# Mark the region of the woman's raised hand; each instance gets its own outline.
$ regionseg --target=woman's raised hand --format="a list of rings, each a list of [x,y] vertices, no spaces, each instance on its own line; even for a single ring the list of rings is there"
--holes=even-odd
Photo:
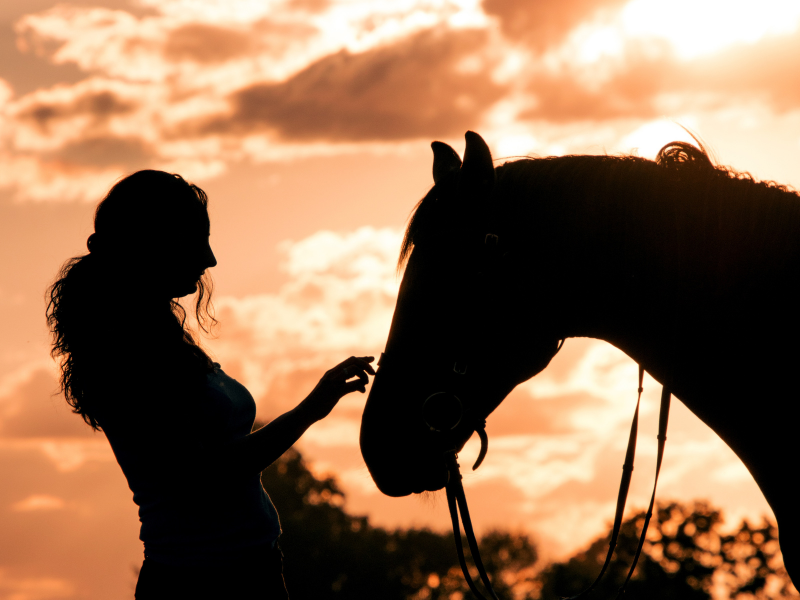
[[[375,357],[358,357],[352,356],[326,372],[312,391],[303,401],[300,406],[307,411],[312,419],[316,421],[326,417],[343,396],[357,390],[364,394],[366,385],[369,381],[368,374],[374,375],[375,371],[370,364]]]

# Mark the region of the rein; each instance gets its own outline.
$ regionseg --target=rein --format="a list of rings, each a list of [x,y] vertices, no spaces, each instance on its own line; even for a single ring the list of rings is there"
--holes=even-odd
[[[461,536],[459,513],[472,557],[482,582],[493,600],[499,600],[488,577],[481,558],[468,507],[460,470],[457,451],[447,441],[446,431],[436,429],[440,424],[432,424],[425,418],[425,404],[423,410],[423,419],[430,430],[442,435],[444,449],[443,454],[448,471],[446,493],[458,558],[465,579],[472,593],[480,600],[487,600],[477,588],[466,564]],[[644,371],[643,367],[639,366],[639,381],[637,402],[631,426],[617,502],[615,517],[607,554],[600,572],[592,584],[580,593],[564,600],[577,600],[583,598],[596,587],[610,564],[618,540],[633,470],[638,428],[639,412]],[[641,553],[654,507],[657,484],[663,459],[671,395],[667,388],[663,387],[661,396],[659,417],[657,461],[652,495],[634,556],[625,580],[614,598],[619,598],[623,593],[634,572]],[[477,470],[488,452],[488,437],[485,431],[485,420],[474,426],[481,440],[480,454],[472,469]],[[436,396],[444,393],[440,392],[428,398],[426,404]],[[451,430],[462,420],[459,416]]]
[[[481,465],[488,451],[488,437],[485,430],[485,419],[476,413],[473,406],[465,406],[457,392],[465,388],[467,381],[467,362],[456,360],[449,375],[449,385],[445,385],[445,390],[430,395],[423,404],[421,417],[425,425],[438,439],[448,472],[448,480],[445,487],[459,562],[465,579],[472,593],[480,600],[488,600],[477,588],[466,564],[460,526],[461,520],[474,563],[481,579],[492,600],[499,600],[484,567],[471,521],[458,460],[458,454],[451,434],[463,421],[473,431],[478,433],[481,443],[480,453],[472,469],[476,470]],[[633,470],[638,428],[639,410],[643,386],[644,368],[639,364],[637,402],[631,426],[617,502],[615,517],[607,554],[599,574],[592,584],[580,593],[563,600],[577,600],[583,598],[596,587],[610,564],[618,540]],[[621,596],[633,574],[642,550],[654,507],[657,484],[663,458],[671,396],[668,386],[663,386],[661,395],[659,419],[657,460],[653,490],[635,554],[625,580],[614,598]],[[485,238],[487,264],[497,263],[498,236],[488,233]],[[384,352],[378,362],[380,366],[386,356]],[[564,345],[562,339],[555,353]]]

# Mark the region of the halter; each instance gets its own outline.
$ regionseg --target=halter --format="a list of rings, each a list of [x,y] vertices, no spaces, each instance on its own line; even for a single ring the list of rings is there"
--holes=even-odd
[[[453,432],[462,422],[479,435],[481,446],[479,456],[471,469],[475,470],[481,465],[488,451],[488,437],[485,430],[485,418],[475,413],[474,407],[465,405],[458,393],[468,382],[468,364],[462,360],[454,360],[452,369],[447,375],[447,383],[444,390],[430,395],[423,404],[421,418],[428,430],[436,436],[448,471],[448,480],[445,487],[459,562],[465,579],[472,593],[480,600],[487,600],[479,591],[469,572],[464,555],[459,518],[459,513],[473,560],[486,589],[493,600],[499,600],[491,584],[482,561],[467,505]],[[638,430],[639,410],[643,386],[644,368],[639,364],[637,402],[631,426],[617,502],[615,518],[606,558],[598,576],[590,586],[578,594],[563,600],[577,600],[583,598],[594,589],[605,573],[611,561],[621,529],[623,515],[632,476]],[[641,553],[654,506],[656,489],[663,458],[671,394],[664,385],[661,395],[658,434],[658,451],[653,490],[636,551],[626,578],[614,598],[618,598],[624,591],[633,574]],[[502,256],[498,253],[499,241],[498,235],[486,234],[485,239],[485,266],[493,267]],[[384,361],[386,354],[382,352],[378,365]],[[563,338],[555,352],[560,350],[564,342]]]

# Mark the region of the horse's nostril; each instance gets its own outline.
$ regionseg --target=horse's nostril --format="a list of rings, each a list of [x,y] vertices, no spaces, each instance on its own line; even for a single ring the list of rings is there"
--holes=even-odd
[[[453,430],[461,421],[463,414],[463,407],[459,398],[453,394],[448,392],[438,392],[428,397],[424,403],[422,409],[422,415],[424,421],[432,431],[439,432],[445,432]]]

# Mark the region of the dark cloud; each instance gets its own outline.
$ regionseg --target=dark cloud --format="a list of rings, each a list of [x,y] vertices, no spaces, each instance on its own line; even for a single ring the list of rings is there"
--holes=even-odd
[[[93,125],[99,125],[105,123],[110,117],[130,113],[135,109],[135,105],[131,102],[121,99],[110,91],[94,91],[84,93],[68,102],[51,102],[43,101],[35,102],[21,111],[18,117],[23,121],[33,122],[42,132],[47,132],[51,123],[60,120],[82,115],[90,115],[93,119]]]
[[[498,17],[505,36],[512,40],[523,42],[530,47],[540,51],[558,43],[576,26],[589,19],[602,9],[614,9],[625,5],[629,0],[484,0],[483,7],[487,14]]]
[[[236,29],[204,24],[192,24],[183,26],[170,32],[163,49],[164,58],[171,61],[189,60],[203,64],[215,64],[250,55],[281,54],[292,44],[309,37],[318,31],[316,27],[301,23],[282,23],[267,19],[262,19],[253,23],[246,29]],[[309,6],[302,9],[309,11],[315,10],[311,2]]]
[[[710,55],[691,60],[680,60],[665,49],[660,53],[644,52],[638,44],[631,42],[626,47],[624,69],[597,87],[587,87],[571,72],[537,74],[532,78],[529,89],[534,98],[533,106],[519,115],[524,119],[535,118],[558,122],[623,118],[652,118],[665,113],[659,100],[668,95],[681,95],[683,104],[677,110],[693,109],[702,106],[707,109],[729,105],[732,100],[744,102],[751,100],[766,101],[776,112],[783,112],[800,107],[800,34],[765,39],[756,44],[739,44]]]
[[[484,111],[503,95],[504,88],[491,80],[488,66],[484,64],[474,68],[462,68],[462,61],[485,50],[486,34],[480,31],[443,32],[435,31],[419,34],[393,45],[358,54],[343,51],[319,60],[285,82],[277,84],[258,84],[242,90],[232,97],[233,115],[200,125],[201,132],[242,132],[261,128],[273,130],[284,138],[307,141],[316,139],[361,141],[444,136],[458,134],[476,125]]]
[[[57,381],[51,372],[43,369],[34,372],[5,397],[0,397],[0,437],[12,438],[37,437],[55,437],[60,438],[91,437],[93,433],[80,417],[71,413],[63,397],[56,393],[58,389]]]
[[[250,36],[240,31],[204,24],[193,24],[181,27],[171,32],[165,46],[164,51],[166,58],[172,60],[182,60],[187,59],[202,63],[210,63],[221,62],[244,55],[251,51],[254,45]]]

